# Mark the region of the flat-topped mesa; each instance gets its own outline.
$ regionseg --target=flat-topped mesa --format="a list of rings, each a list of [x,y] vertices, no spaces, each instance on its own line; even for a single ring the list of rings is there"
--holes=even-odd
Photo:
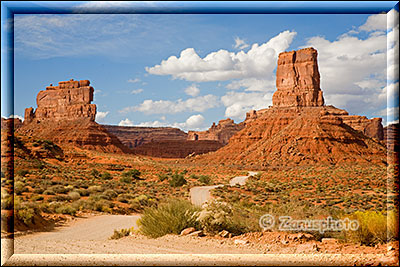
[[[25,109],[25,123],[29,123],[33,121],[39,122],[43,120],[74,120],[78,118],[86,118],[91,121],[95,121],[96,111],[96,105],[91,103],[93,100],[94,89],[93,88],[88,80],[75,81],[72,79],[69,81],[63,81],[59,82],[58,86],[53,86],[52,84],[44,90],[39,92],[36,100],[38,108],[34,112],[33,108],[29,108]]]
[[[279,54],[278,64],[276,74],[276,84],[277,90],[273,96],[273,107],[307,107],[324,106],[324,101],[323,94],[320,88],[320,76],[318,68],[317,58],[318,52],[313,48],[306,48],[295,51],[285,52]]]
[[[217,141],[224,145],[228,143],[229,139],[237,132],[244,128],[244,124],[236,124],[232,119],[228,118],[227,119],[221,120],[217,124],[213,123],[209,129],[205,131],[189,131],[188,134],[187,140],[212,140]]]

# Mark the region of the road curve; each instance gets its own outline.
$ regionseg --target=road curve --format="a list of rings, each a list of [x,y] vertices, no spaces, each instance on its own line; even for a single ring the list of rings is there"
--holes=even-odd
[[[218,187],[225,186],[221,184],[217,185],[207,186],[200,186],[194,187],[190,189],[190,195],[192,204],[196,205],[197,206],[201,206],[207,201],[212,198],[211,197],[210,190],[211,190]],[[229,185],[232,186],[237,185],[235,184],[244,185],[246,182],[247,178],[249,178],[249,177],[257,174],[257,172],[251,171],[249,171],[247,176],[237,176],[231,179]]]

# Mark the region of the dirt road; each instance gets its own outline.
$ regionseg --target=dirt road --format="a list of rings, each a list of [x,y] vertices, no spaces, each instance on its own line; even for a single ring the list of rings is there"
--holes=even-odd
[[[220,185],[204,186],[200,186],[194,187],[190,189],[190,195],[192,204],[196,205],[197,206],[202,206],[205,202],[211,198],[210,191],[211,190],[215,188],[223,186],[222,184],[218,184]],[[229,184],[232,186],[237,185],[235,184],[243,185],[245,184],[248,177],[252,176],[257,174],[257,172],[250,171],[247,176],[238,176],[231,179]]]

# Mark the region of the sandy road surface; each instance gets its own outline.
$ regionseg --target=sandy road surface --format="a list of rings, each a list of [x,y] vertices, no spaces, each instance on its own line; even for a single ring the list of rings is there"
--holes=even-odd
[[[221,183],[220,185],[204,186],[200,186],[194,187],[190,189],[190,195],[192,204],[197,205],[195,206],[200,206],[204,203],[211,198],[210,191],[211,190],[215,188],[223,186]],[[238,176],[231,179],[229,184],[232,186],[237,185],[235,184],[243,185],[245,184],[248,177],[252,176],[257,174],[257,172],[250,171],[247,176]]]

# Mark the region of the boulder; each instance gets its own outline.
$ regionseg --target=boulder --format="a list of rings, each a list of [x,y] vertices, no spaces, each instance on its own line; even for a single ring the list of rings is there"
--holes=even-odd
[[[196,231],[197,230],[193,227],[188,227],[190,228],[187,228],[181,231],[180,235],[187,235],[191,233]]]

